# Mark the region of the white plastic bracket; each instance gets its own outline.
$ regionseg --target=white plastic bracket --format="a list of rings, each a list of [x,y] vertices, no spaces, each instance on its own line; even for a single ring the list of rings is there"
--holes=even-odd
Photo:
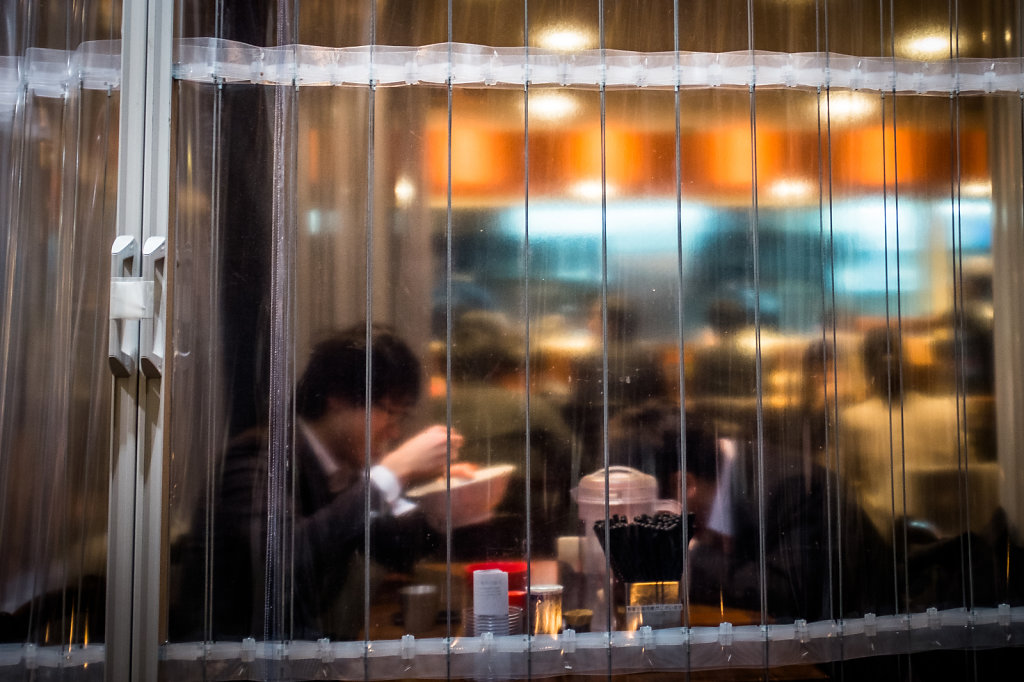
[[[163,375],[165,352],[166,306],[166,238],[159,236],[147,238],[143,247],[142,277],[144,282],[151,283],[151,315],[142,320],[140,331],[140,366],[144,375],[149,378],[159,378]]]
[[[137,276],[138,245],[134,237],[125,234],[116,237],[111,248],[111,279],[110,284],[108,353],[110,369],[116,377],[125,378],[134,374],[136,367],[137,339],[129,327],[130,320],[138,318],[133,315],[133,308],[137,308],[141,303],[137,284],[142,282]]]

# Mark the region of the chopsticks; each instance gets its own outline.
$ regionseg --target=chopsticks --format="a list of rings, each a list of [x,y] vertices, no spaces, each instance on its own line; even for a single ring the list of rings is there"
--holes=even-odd
[[[624,515],[613,515],[608,520],[607,546],[604,520],[597,520],[594,525],[594,530],[617,578],[625,583],[679,581],[683,571],[683,554],[686,544],[681,515],[663,511],[652,515],[642,514],[635,517],[631,523]]]

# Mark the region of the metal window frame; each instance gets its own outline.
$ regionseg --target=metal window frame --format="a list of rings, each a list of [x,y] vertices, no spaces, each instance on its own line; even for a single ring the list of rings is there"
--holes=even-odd
[[[165,497],[163,443],[163,379],[136,371],[131,376],[114,379],[115,402],[112,424],[115,433],[111,472],[107,590],[106,679],[156,680],[158,663],[164,534],[162,516]],[[120,129],[116,235],[130,235],[141,243],[154,237],[166,239],[169,211],[171,79],[173,36],[173,3],[162,0],[125,0],[122,10]]]

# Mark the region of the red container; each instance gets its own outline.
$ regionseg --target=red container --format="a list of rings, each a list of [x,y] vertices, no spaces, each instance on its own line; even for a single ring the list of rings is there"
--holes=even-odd
[[[483,562],[471,564],[466,567],[466,577],[467,595],[471,596],[473,592],[473,573],[478,570],[500,570],[508,574],[509,594],[509,605],[525,609],[526,601],[527,561],[494,561],[492,562]]]

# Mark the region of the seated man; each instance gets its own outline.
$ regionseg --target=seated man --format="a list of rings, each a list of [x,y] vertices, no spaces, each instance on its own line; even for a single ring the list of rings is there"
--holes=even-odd
[[[868,612],[885,613],[885,606],[877,603],[885,594],[877,580],[892,579],[890,562],[886,575],[885,547],[852,495],[841,490],[836,479],[823,468],[764,449],[760,468],[757,451],[751,443],[714,437],[700,420],[707,415],[687,414],[684,440],[680,436],[680,417],[678,405],[651,403],[622,412],[609,426],[611,463],[631,465],[659,478],[662,496],[678,497],[685,493],[685,510],[694,517],[687,558],[690,603],[722,609],[741,609],[758,622],[763,607],[769,621],[790,622],[800,618],[812,621]]]
[[[764,616],[775,622],[790,622],[801,618],[811,621],[859,615],[867,612],[888,613],[883,585],[892,581],[891,565],[885,565],[886,547],[851,494],[841,488],[837,478],[818,465],[807,467],[765,450],[761,453],[762,465],[758,467],[758,453],[753,444],[713,438],[694,428],[687,428],[685,487],[689,511],[695,515],[695,532],[689,547],[691,597],[694,602],[731,607],[754,612],[765,610]]]
[[[205,617],[201,600],[197,609],[180,606],[171,610],[172,636],[186,638],[239,639],[245,636],[304,639],[356,637],[362,624],[363,580],[349,575],[352,567],[362,567],[368,522],[371,559],[396,569],[409,569],[414,558],[428,549],[433,537],[420,512],[400,493],[412,483],[443,474],[450,453],[455,459],[462,436],[432,425],[389,451],[388,446],[399,436],[402,418],[411,410],[420,393],[421,365],[407,345],[393,334],[375,327],[370,340],[369,395],[367,391],[366,327],[359,326],[318,343],[296,388],[294,449],[272,454],[266,428],[246,431],[229,444],[211,511],[197,515],[197,530],[182,551],[182,598],[195,600],[209,590]],[[351,603],[344,603],[343,588],[354,581]],[[199,624],[198,617],[209,618],[208,630]],[[206,563],[213,568],[208,578],[202,574]]]

